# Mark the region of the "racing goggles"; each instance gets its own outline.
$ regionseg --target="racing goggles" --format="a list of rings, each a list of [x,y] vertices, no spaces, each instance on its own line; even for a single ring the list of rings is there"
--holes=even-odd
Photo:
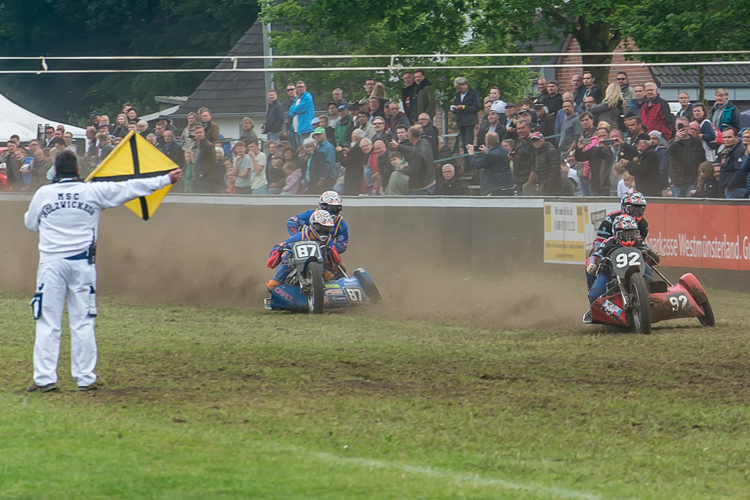
[[[618,233],[618,240],[622,242],[625,246],[632,246],[636,242],[639,237],[639,231],[635,230],[627,230]]]
[[[313,228],[317,235],[322,238],[329,236],[333,228],[329,226],[325,226],[318,224],[314,224]]]
[[[643,216],[645,212],[645,208],[644,206],[640,206],[628,205],[625,210],[627,214],[638,219],[639,219]]]
[[[332,216],[335,216],[339,214],[343,208],[342,205],[335,205],[323,204],[322,206],[321,204],[321,209],[328,211]]]

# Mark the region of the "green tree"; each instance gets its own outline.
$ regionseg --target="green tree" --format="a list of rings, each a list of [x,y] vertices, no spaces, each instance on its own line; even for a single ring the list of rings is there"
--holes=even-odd
[[[512,48],[509,37],[489,32],[478,34],[471,32],[471,16],[476,6],[474,0],[417,0],[410,2],[399,0],[385,0],[374,2],[367,0],[317,0],[310,3],[299,0],[282,0],[263,6],[261,18],[274,27],[285,27],[271,33],[274,55],[330,54],[367,55],[458,53],[501,52]],[[363,85],[366,78],[371,77],[384,84],[389,98],[399,98],[402,85],[399,70],[371,71],[335,71],[336,68],[383,67],[391,63],[389,58],[345,58],[337,59],[315,59],[275,60],[274,66],[280,68],[296,68],[330,66],[333,71],[285,72],[276,76],[277,84],[284,85],[289,80],[304,79],[316,95],[327,99],[334,88],[341,87],[347,99],[360,99],[366,96]],[[506,97],[521,97],[529,86],[529,71],[525,69],[501,70],[442,70],[439,66],[467,64],[504,64],[518,62],[507,58],[483,59],[470,58],[406,58],[394,61],[400,67],[425,67],[443,105],[454,96],[453,77],[465,75],[472,85],[485,95],[493,84],[499,86]]]
[[[641,51],[721,51],[744,50],[750,42],[750,26],[747,21],[750,17],[750,2],[731,2],[709,3],[699,0],[642,0],[638,3],[622,5],[618,10],[616,24],[624,35],[631,38]],[[652,56],[638,56],[642,61],[655,62],[707,61],[712,60],[711,56],[686,54],[677,56],[656,55]],[[699,100],[705,101],[705,88],[704,65],[698,67],[700,89]],[[731,60],[733,56],[724,54],[721,58],[713,58],[719,65],[722,60]]]
[[[27,0],[0,4],[0,56],[117,56],[140,55],[224,55],[256,20],[259,8],[256,0]],[[176,73],[132,74],[111,74],[38,75],[5,75],[0,78],[0,92],[31,110],[54,119],[85,122],[88,114],[94,108],[112,115],[120,111],[123,102],[132,101],[141,112],[149,112],[155,105],[152,97],[159,94],[181,95],[190,94],[205,77],[207,73]],[[146,67],[213,68],[217,61],[158,61],[151,63],[140,61],[105,62],[99,61],[79,61],[74,66],[81,69],[102,68],[129,69]],[[2,61],[0,69],[40,69],[40,62],[26,63]],[[50,69],[72,68],[74,63],[50,62]]]
[[[615,23],[617,5],[629,5],[638,0],[621,0],[617,3],[610,0],[478,0],[474,23],[478,31],[484,32],[502,29],[513,38],[523,42],[536,41],[543,37],[549,40],[559,39],[563,36],[572,35],[581,46],[583,69],[592,72],[597,82],[607,82],[609,77],[609,68],[588,66],[596,64],[610,63],[612,59],[611,54],[600,56],[586,54],[597,52],[612,53],[623,39],[622,33]]]

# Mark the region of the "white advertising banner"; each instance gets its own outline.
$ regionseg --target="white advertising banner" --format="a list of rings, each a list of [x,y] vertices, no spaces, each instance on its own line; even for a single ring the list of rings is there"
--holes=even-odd
[[[545,238],[544,263],[573,264],[583,264],[592,246],[599,225],[607,214],[619,208],[619,203],[595,203],[545,202],[544,214]]]

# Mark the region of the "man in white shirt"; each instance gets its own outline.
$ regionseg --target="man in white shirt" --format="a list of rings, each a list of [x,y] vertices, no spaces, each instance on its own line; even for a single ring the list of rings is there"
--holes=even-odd
[[[55,175],[53,183],[38,188],[23,219],[28,230],[39,232],[39,248],[40,256],[35,293],[32,308],[36,321],[36,337],[33,356],[34,383],[27,388],[28,392],[48,392],[57,390],[57,366],[60,348],[62,317],[67,295],[71,336],[71,371],[80,391],[95,390],[97,353],[94,326],[96,314],[96,269],[94,263],[99,216],[103,209],[119,206],[131,200],[145,196],[176,182],[182,173],[177,169],[156,177],[133,179],[122,182],[80,182],[77,155],[67,150],[57,154],[54,161]]]

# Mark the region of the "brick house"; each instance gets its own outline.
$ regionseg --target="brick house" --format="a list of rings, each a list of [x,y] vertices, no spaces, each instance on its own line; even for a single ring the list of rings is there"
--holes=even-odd
[[[697,100],[699,95],[698,69],[683,69],[678,66],[664,66],[657,64],[644,64],[639,67],[617,66],[626,63],[633,64],[638,60],[625,60],[625,48],[638,49],[631,39],[620,43],[614,53],[608,83],[597,82],[604,91],[609,84],[615,82],[616,73],[622,69],[628,74],[630,85],[652,81],[657,84],[661,96],[669,102],[677,102],[679,93],[687,92],[693,102]],[[544,41],[533,45],[536,52],[557,52],[567,54],[544,61],[537,57],[532,57],[530,65],[548,79],[555,78],[560,84],[560,92],[572,91],[572,75],[582,72],[580,46],[575,38],[569,36],[555,45]],[[729,93],[729,98],[742,108],[750,106],[750,65],[718,65],[705,67],[705,96],[711,105],[716,88],[725,88]],[[545,62],[549,64],[572,64],[568,67],[554,68],[542,66]]]

